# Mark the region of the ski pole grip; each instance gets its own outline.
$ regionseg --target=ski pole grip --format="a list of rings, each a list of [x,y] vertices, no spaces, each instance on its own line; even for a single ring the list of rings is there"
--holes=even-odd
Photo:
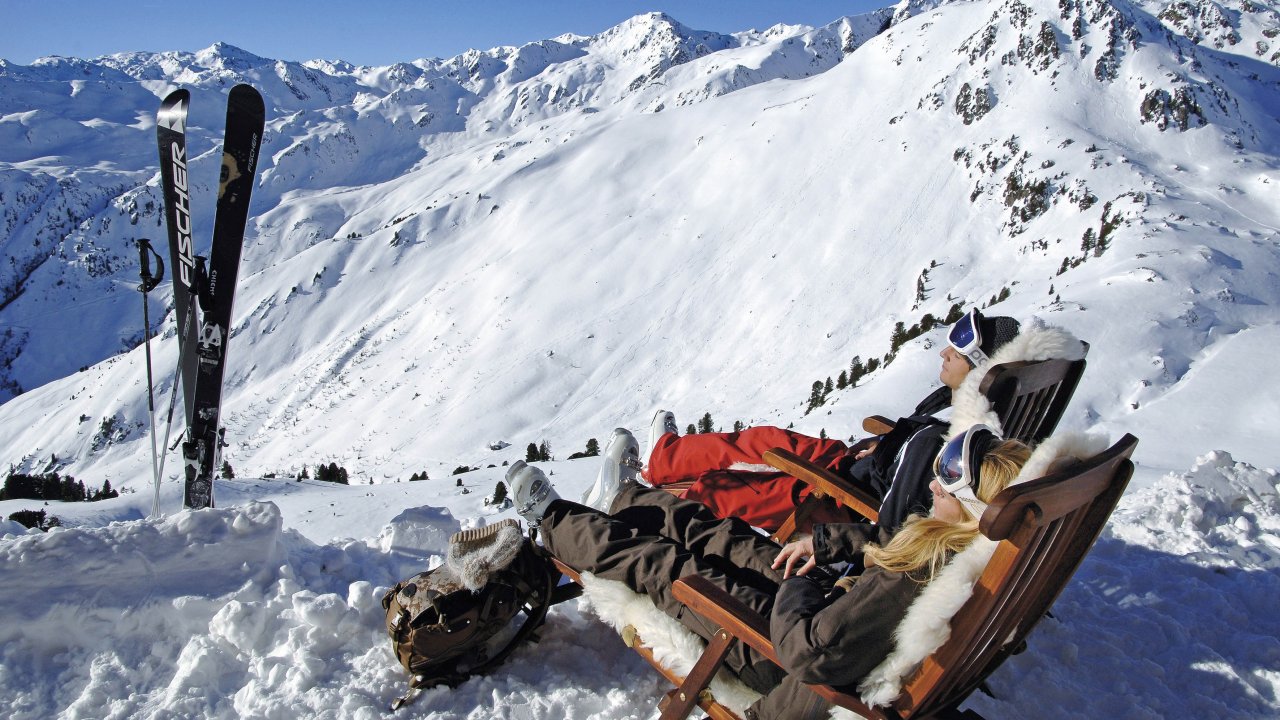
[[[141,282],[139,290],[145,294],[156,287],[164,277],[164,264],[160,255],[155,252],[148,239],[138,239],[136,242],[139,252],[140,272]],[[153,255],[157,264],[157,272],[153,275],[151,270],[150,259]]]
[[[145,239],[136,239],[139,254],[140,270],[140,277],[144,284],[151,280],[151,276],[149,250],[149,240]]]

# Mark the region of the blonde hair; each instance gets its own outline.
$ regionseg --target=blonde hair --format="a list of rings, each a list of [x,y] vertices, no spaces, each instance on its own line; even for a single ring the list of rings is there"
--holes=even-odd
[[[927,571],[925,582],[931,581],[945,564],[950,555],[966,548],[979,534],[979,522],[967,514],[962,522],[951,522],[930,517],[911,516],[895,536],[883,546],[867,545],[864,552],[867,566],[875,565],[890,571],[905,572]],[[980,485],[976,493],[983,502],[989,502],[1015,479],[1032,452],[1028,446],[1016,440],[1005,440],[992,448],[984,455],[980,473]]]

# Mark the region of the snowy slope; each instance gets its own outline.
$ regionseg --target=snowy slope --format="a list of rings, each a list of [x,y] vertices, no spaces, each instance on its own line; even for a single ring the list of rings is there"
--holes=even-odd
[[[939,331],[908,342],[889,365],[805,416],[810,387],[862,359],[886,355],[893,326],[1009,292],[991,311],[1063,325],[1091,343],[1089,366],[1063,425],[1138,435],[1139,474],[1124,510],[1061,602],[1062,625],[1048,624],[973,705],[992,718],[1042,714],[1045,689],[1060,688],[1062,717],[1074,699],[1166,717],[1184,713],[1190,687],[1206,687],[1199,710],[1240,717],[1275,716],[1274,625],[1260,609],[1274,593],[1277,440],[1280,271],[1280,62],[1274,2],[919,2],[818,27],[731,34],[694,31],[661,14],[641,16],[592,38],[572,36],[373,69],[332,61],[283,63],[220,44],[199,53],[149,53],[0,65],[0,245],[0,393],[0,462],[20,472],[55,471],[126,490],[115,502],[49,507],[75,529],[0,542],[9,594],[105,552],[119,559],[119,579],[87,565],[73,600],[49,608],[6,594],[0,681],[14,716],[278,715],[297,705],[311,715],[370,716],[396,694],[400,678],[383,645],[374,592],[436,556],[447,530],[487,520],[480,499],[502,475],[497,467],[465,475],[473,493],[457,496],[449,470],[509,461],[544,439],[561,458],[620,425],[642,430],[658,405],[675,410],[683,426],[710,411],[718,425],[768,422],[845,437],[868,412],[897,413],[936,382]],[[270,114],[238,295],[224,409],[229,461],[241,477],[284,476],[333,461],[352,472],[353,488],[242,479],[217,486],[218,511],[145,520],[151,462],[134,237],[162,238],[152,120],[158,97],[177,85],[191,88],[196,227],[210,228],[224,89],[243,80],[262,88]],[[473,717],[495,692],[507,701],[502,717],[647,717],[658,685],[576,606],[557,611],[541,650],[496,676],[420,702],[416,716]],[[230,548],[204,578],[185,583],[171,548],[217,543]],[[163,413],[177,352],[168,318],[153,344]],[[595,469],[582,461],[552,464],[572,488],[585,487]],[[165,509],[177,510],[179,457],[166,465]],[[65,621],[85,627],[88,640],[43,631]],[[168,299],[163,288],[151,297],[154,320]],[[31,502],[0,501],[3,517]],[[425,469],[434,481],[396,484]]]

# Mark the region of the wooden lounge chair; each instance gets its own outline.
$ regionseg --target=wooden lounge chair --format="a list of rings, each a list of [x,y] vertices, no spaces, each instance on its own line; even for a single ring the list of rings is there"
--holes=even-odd
[[[1085,369],[1086,359],[1075,360],[1055,359],[1007,363],[993,366],[982,379],[978,391],[992,403],[992,409],[1000,419],[1005,437],[1035,443],[1048,437],[1058,425]],[[873,522],[877,521],[880,501],[871,492],[824,468],[808,462],[785,450],[776,449],[765,454],[765,462],[787,474],[809,483],[816,487],[772,536],[776,541],[783,542],[792,537],[798,528],[807,528],[809,518],[821,503],[833,498]],[[863,430],[874,436],[884,435],[894,428],[894,423],[883,416],[870,416],[863,421]],[[850,449],[855,452],[874,438],[868,438]]]
[[[1007,657],[1022,648],[1026,637],[1054,602],[1095,541],[1132,475],[1130,458],[1138,439],[1128,434],[1109,449],[1066,470],[1008,488],[995,498],[980,520],[981,534],[998,543],[968,600],[950,621],[951,636],[903,680],[901,694],[886,707],[869,707],[858,696],[836,688],[814,685],[809,688],[832,702],[869,718],[977,717],[972,711],[960,712],[958,707]],[[739,717],[707,691],[708,684],[734,642],[744,642],[778,663],[765,620],[704,579],[694,575],[676,582],[673,594],[692,611],[722,628],[690,671],[684,678],[662,666],[644,647],[642,638],[632,637],[627,641],[676,686],[660,703],[662,720],[685,718],[696,705],[715,720],[729,720]],[[557,562],[561,571],[577,581],[577,571]]]

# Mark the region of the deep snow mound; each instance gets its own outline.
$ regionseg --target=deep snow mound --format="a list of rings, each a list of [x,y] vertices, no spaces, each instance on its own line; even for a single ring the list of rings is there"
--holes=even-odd
[[[1237,461],[1221,450],[1200,457],[1189,472],[1171,475],[1125,496],[1104,534],[1046,618],[1028,640],[1029,651],[1010,659],[991,679],[996,702],[985,696],[973,701],[975,710],[990,716],[1006,716],[1009,703],[1025,709],[1024,716],[1043,716],[1039,708],[1060,708],[1053,716],[1074,717],[1108,714],[1123,706],[1130,717],[1275,717],[1280,710],[1280,675],[1275,661],[1280,655],[1280,622],[1273,609],[1280,582],[1274,570],[1280,560],[1280,475]]]

